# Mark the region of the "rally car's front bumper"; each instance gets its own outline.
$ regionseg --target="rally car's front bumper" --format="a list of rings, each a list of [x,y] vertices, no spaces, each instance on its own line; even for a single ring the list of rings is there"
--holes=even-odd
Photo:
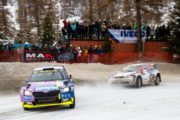
[[[53,106],[62,106],[69,105],[73,104],[74,100],[74,98],[72,98],[69,100],[64,102],[56,103],[50,103],[38,104],[34,104],[36,105],[29,103],[21,102],[23,108],[33,109],[34,108],[48,107]]]
[[[123,77],[121,78],[112,78],[108,81],[111,83],[120,83],[130,85],[134,85],[135,83],[135,79],[131,79]]]
[[[20,96],[21,100],[22,107],[26,109],[39,108],[43,107],[56,106],[63,106],[70,105],[74,104],[75,100],[74,92],[68,92],[66,93],[60,93],[56,96],[47,97],[37,96],[36,97],[32,95],[28,96],[22,95]]]

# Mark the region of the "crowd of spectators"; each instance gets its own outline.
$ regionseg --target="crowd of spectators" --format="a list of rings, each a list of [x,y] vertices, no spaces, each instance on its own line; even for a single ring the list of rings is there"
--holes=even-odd
[[[63,41],[67,41],[71,42],[69,40],[73,39],[86,40],[84,39],[91,40],[100,40],[104,38],[108,31],[106,30],[111,29],[116,29],[133,30],[137,30],[137,26],[136,24],[132,24],[126,25],[128,24],[121,24],[123,25],[116,23],[110,21],[112,20],[102,20],[104,21],[97,20],[93,22],[86,22],[88,21],[80,22],[69,22],[65,20],[63,21],[64,27],[62,27],[62,35]],[[146,40],[163,41],[167,41],[167,40],[171,33],[171,27],[167,25],[161,25],[157,26],[142,24],[142,30],[145,30],[146,32]],[[57,50],[55,51],[63,52],[67,50],[63,48],[61,44],[48,48],[46,45],[43,49],[41,46],[33,46],[33,48],[26,48],[25,46],[25,49],[34,49],[37,51],[41,51],[42,49],[45,51],[51,50],[52,51]],[[11,44],[3,44],[1,41],[0,43],[0,51],[4,50],[8,51],[12,51],[13,49],[13,45]],[[88,52],[91,52],[91,47],[88,48]],[[85,48],[84,48],[81,47],[83,52]],[[99,46],[96,47],[99,49]]]
[[[75,46],[73,48],[73,46],[71,43],[68,49],[68,53],[69,52],[73,53],[74,57],[74,61],[77,61],[77,59],[80,59],[84,57],[88,57],[90,55],[91,56],[93,54],[102,55],[104,52],[104,50],[102,46],[98,45],[92,46],[91,44],[89,47]]]
[[[12,43],[4,44],[1,42],[0,43],[0,51],[13,51],[13,44]]]
[[[72,39],[79,39],[83,40],[86,39],[95,40],[93,39],[99,40],[103,39],[106,33],[107,33],[107,29],[118,29],[133,30],[137,30],[137,24],[126,25],[126,24],[121,25],[116,23],[113,23],[109,20],[100,21],[97,20],[93,22],[89,22],[89,23],[85,21],[83,22],[67,22],[65,19],[63,22],[64,26],[62,29],[62,36],[64,41]],[[146,35],[146,40],[161,40],[166,41],[168,36],[169,34],[170,36],[170,27],[165,25],[155,26],[142,24],[142,30],[145,30],[147,34]]]
[[[162,25],[160,26],[155,26],[157,27],[151,26],[147,26],[145,27],[146,33],[146,40],[150,40],[163,41],[167,41],[169,36],[170,36],[171,32],[171,30],[169,26]]]

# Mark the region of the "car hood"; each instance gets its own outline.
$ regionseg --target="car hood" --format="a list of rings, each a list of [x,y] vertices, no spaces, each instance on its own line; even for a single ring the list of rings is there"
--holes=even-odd
[[[126,77],[127,76],[136,74],[136,72],[128,72],[120,71],[111,77],[114,77],[112,78],[119,77]]]
[[[36,92],[44,91],[48,91],[59,90],[59,88],[61,88],[65,87],[65,86],[64,82],[66,81],[44,81],[42,82],[28,82],[27,89],[31,91],[38,91]]]

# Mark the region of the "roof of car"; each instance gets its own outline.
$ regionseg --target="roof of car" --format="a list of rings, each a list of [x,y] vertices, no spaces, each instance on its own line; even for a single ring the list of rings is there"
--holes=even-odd
[[[37,70],[50,69],[64,69],[64,66],[60,65],[62,66],[59,65],[57,66],[45,66],[36,68],[33,70]]]
[[[154,63],[138,63],[136,64],[130,64],[127,66],[132,66],[145,65],[154,65]]]

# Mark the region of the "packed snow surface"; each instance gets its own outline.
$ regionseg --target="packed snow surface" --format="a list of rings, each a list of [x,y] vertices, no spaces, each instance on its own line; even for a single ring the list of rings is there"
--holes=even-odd
[[[0,87],[2,87],[0,94],[0,120],[33,120],[31,119],[44,120],[44,119],[53,120],[59,119],[66,120],[180,120],[180,103],[179,105],[180,97],[180,79],[180,65],[163,63],[159,63],[158,65],[161,72],[162,80],[161,86],[148,85],[144,86],[139,89],[127,86],[121,84],[111,85],[107,84],[107,81],[110,75],[117,71],[122,69],[126,65],[105,65],[97,63],[95,64],[64,64],[68,72],[72,74],[75,80],[81,79],[77,82],[89,81],[85,84],[76,84],[75,88],[76,100],[76,108],[72,109],[61,107],[57,107],[38,109],[33,110],[29,111],[24,111],[20,104],[19,95],[17,91],[5,91],[14,85],[18,86],[19,84],[14,84],[17,82],[25,81],[24,80],[31,72],[33,68],[40,66],[53,65],[61,65],[56,63],[0,63]],[[15,82],[11,84],[12,80]],[[3,87],[8,86],[10,87]]]

